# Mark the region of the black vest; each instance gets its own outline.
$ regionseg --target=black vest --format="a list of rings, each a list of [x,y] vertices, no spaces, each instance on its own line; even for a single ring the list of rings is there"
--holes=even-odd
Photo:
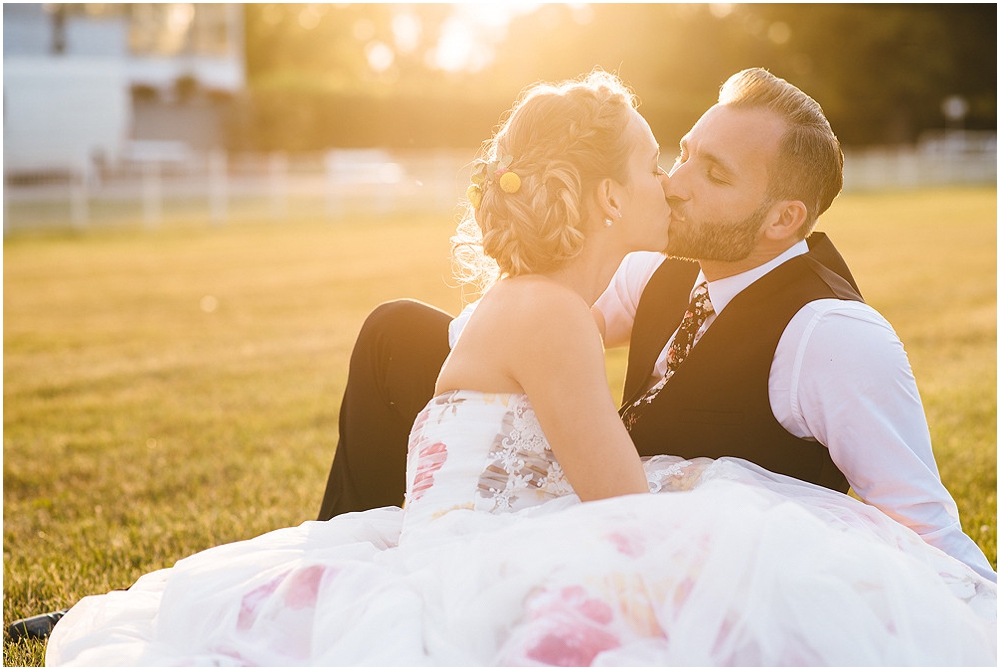
[[[848,490],[848,482],[832,461],[827,448],[817,442],[800,439],[787,432],[772,415],[768,391],[768,377],[776,346],[788,322],[805,304],[824,297],[862,301],[859,290],[846,264],[826,235],[817,232],[808,238],[810,252],[785,262],[743,290],[726,307],[629,432],[641,456],[671,454],[687,458],[732,456],[749,460],[769,470],[844,492]],[[695,262],[669,259],[653,274],[638,303],[631,339],[624,397],[627,405],[643,393],[658,356],[683,317],[699,267]]]

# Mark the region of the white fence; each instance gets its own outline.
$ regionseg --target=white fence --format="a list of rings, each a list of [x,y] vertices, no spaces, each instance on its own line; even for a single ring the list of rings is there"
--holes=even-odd
[[[873,147],[857,150],[845,149],[844,192],[911,189],[942,185],[973,184],[996,184],[997,172],[997,156],[996,133],[984,132],[947,131],[925,134],[916,146]]]
[[[25,229],[112,226],[144,226],[150,229],[178,222],[218,225],[256,221],[280,221],[305,218],[334,221],[360,216],[377,217],[406,212],[435,212],[450,216],[464,195],[475,151],[390,152],[381,150],[339,150],[316,154],[230,154],[219,151],[197,154],[178,146],[138,144],[117,169],[90,170],[85,174],[6,175],[4,194],[4,234]],[[958,184],[997,184],[996,134],[933,135],[914,147],[900,146],[845,151],[845,192],[869,190],[909,189]]]
[[[252,221],[279,221],[306,217],[333,221],[358,215],[377,216],[398,212],[451,211],[465,192],[473,150],[389,153],[381,150],[340,150],[319,154],[227,154],[221,150],[199,154],[160,146],[154,151],[133,151],[131,159],[115,170],[92,170],[85,174],[7,175],[4,191],[4,234],[27,228],[141,225],[150,228],[178,221],[204,222],[216,225]]]

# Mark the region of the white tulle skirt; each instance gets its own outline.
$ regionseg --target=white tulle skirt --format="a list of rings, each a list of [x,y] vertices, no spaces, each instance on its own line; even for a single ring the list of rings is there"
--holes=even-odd
[[[205,551],[141,578],[131,589],[83,599],[55,627],[45,656],[48,665],[727,665],[996,665],[996,587],[870,507],[842,495],[770,473],[737,459],[694,462],[659,456],[646,465],[656,492],[582,504],[572,495],[520,512],[496,515],[460,509],[416,528],[404,527],[402,509],[386,508],[301,525]]]

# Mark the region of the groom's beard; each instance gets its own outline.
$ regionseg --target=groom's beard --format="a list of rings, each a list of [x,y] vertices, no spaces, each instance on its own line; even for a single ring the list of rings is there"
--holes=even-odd
[[[749,216],[741,221],[717,220],[696,222],[686,217],[677,215],[683,213],[683,207],[672,204],[672,220],[669,231],[669,240],[664,253],[671,257],[697,261],[704,260],[734,262],[747,258],[756,246],[761,236],[761,228],[772,202],[765,202]]]

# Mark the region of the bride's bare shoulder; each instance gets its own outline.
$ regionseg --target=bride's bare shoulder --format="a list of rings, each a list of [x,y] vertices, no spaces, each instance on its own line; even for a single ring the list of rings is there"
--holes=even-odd
[[[589,307],[581,296],[572,290],[544,277],[522,276],[501,281],[484,296],[467,326],[463,338],[468,335],[470,344],[475,342],[504,356],[522,359],[530,352],[551,354],[553,348],[577,351],[583,346],[586,350],[602,350],[601,339]]]
[[[461,333],[438,379],[438,390],[461,388],[494,392],[523,392],[523,378],[528,374],[537,373],[552,366],[555,359],[564,355],[580,356],[581,351],[597,355],[601,350],[600,338],[588,307],[578,294],[545,278],[524,276],[500,281],[482,297]]]

